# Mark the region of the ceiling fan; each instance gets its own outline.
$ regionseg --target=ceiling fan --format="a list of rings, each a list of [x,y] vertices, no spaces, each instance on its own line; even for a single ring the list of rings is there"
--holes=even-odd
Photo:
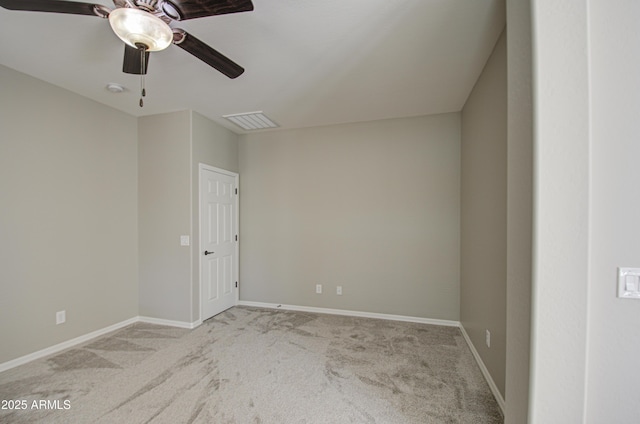
[[[125,42],[123,72],[142,76],[146,74],[149,57],[149,52],[163,50],[171,44],[176,45],[230,78],[236,78],[244,72],[244,68],[184,30],[170,26],[173,22],[210,16],[250,11],[254,8],[251,0],[113,0],[115,8],[111,9],[103,5],[63,0],[0,0],[0,7],[11,10],[60,13],[93,16],[108,19],[115,34]],[[143,82],[142,95],[145,96]]]

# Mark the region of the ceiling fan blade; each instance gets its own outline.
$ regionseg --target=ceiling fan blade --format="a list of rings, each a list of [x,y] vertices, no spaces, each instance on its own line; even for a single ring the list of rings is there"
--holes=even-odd
[[[141,63],[141,57],[140,50],[130,46],[128,44],[124,44],[125,48],[124,53],[123,68],[123,72],[126,73],[138,75],[142,74]],[[144,75],[148,74],[147,73],[150,54],[147,50],[145,53],[145,58]]]
[[[251,0],[166,0],[165,3],[170,3],[180,15],[180,20],[184,20],[209,16],[234,13],[252,11],[254,7]],[[166,6],[162,7],[167,10]]]
[[[103,5],[60,0],[0,0],[0,7],[11,10],[26,11],[47,12],[71,14],[84,15],[103,17],[107,17],[110,10]]]
[[[244,68],[234,62],[222,54],[195,37],[180,29],[174,29],[174,44],[211,66],[230,78],[235,79],[244,72]]]

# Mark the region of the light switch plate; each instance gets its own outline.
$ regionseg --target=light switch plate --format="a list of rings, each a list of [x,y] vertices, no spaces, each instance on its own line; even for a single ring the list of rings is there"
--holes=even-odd
[[[618,298],[636,299],[640,299],[640,268],[619,267],[618,270],[618,277],[617,281],[618,293]]]
[[[190,239],[189,235],[181,235],[180,238],[180,245],[183,246],[189,246],[190,244]]]

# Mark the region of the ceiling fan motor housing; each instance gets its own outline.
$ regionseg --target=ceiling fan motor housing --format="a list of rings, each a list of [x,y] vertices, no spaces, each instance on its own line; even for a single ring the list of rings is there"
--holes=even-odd
[[[120,8],[129,7],[133,4],[139,9],[153,14],[165,21],[166,23],[170,23],[173,20],[178,21],[182,19],[178,8],[171,2],[167,0],[113,0],[116,7]]]
[[[150,12],[157,10],[157,6],[158,0],[135,0],[135,4],[140,8],[146,10]]]

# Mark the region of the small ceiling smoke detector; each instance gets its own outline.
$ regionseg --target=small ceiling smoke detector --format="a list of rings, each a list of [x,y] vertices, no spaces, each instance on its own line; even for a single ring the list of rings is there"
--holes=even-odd
[[[276,128],[280,126],[265,115],[261,110],[256,112],[243,113],[227,115],[222,116],[236,125],[245,130],[256,130],[272,128]]]
[[[114,93],[121,93],[125,91],[125,89],[122,85],[114,83],[110,83],[106,85],[106,88],[109,92]]]

